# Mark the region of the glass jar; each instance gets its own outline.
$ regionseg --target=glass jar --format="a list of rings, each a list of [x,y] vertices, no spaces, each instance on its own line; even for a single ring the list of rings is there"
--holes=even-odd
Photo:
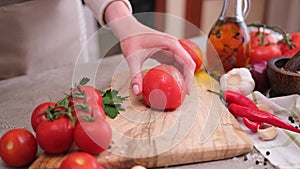
[[[207,54],[208,68],[208,72],[214,76],[214,77],[219,78],[223,74],[234,68],[242,67],[246,67],[248,65],[250,52],[250,38],[247,26],[244,20],[249,11],[249,7],[250,3],[249,0],[245,0],[244,7],[243,11],[243,0],[224,0],[223,7],[220,15],[218,19],[211,29],[208,36]]]

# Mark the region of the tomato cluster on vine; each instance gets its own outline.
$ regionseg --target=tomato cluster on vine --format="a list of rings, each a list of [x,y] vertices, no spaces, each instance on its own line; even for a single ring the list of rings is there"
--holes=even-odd
[[[97,90],[95,87],[87,85],[89,78],[83,78],[78,85],[76,83],[67,96],[57,102],[44,102],[36,106],[31,113],[31,127],[35,133],[35,137],[28,129],[18,129],[10,130],[1,137],[0,144],[0,155],[2,159],[7,165],[17,167],[23,167],[28,165],[36,158],[38,145],[46,154],[57,154],[73,152],[62,162],[61,169],[68,168],[76,168],[103,169],[104,167],[99,164],[95,156],[109,148],[112,138],[112,130],[109,123],[105,120],[107,115],[112,118],[116,117],[119,111],[123,110],[120,103],[124,101],[126,97],[118,96],[118,91],[110,89],[106,91]],[[116,98],[116,103],[113,102]]]
[[[57,102],[46,102],[39,105],[34,109],[31,118],[32,127],[36,134],[36,138],[39,145],[46,153],[55,154],[66,153],[75,147],[80,151],[92,155],[96,155],[102,152],[108,148],[112,139],[112,131],[110,126],[106,119],[106,115],[103,109],[103,99],[101,94],[97,89],[82,82],[80,85],[76,85],[66,97]]]
[[[261,61],[268,61],[269,59],[278,57],[283,56],[293,57],[299,50],[300,52],[300,32],[288,33],[287,33],[282,29],[276,26],[272,26],[253,23],[248,25],[249,27],[253,27],[258,29],[255,29],[250,32],[251,46],[250,59],[250,63],[253,63]],[[272,31],[276,33],[274,34],[278,34],[282,37],[276,40],[271,32]]]

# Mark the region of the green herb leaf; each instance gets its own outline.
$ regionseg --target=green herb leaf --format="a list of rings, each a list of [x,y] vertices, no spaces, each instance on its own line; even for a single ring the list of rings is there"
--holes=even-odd
[[[120,91],[109,89],[105,91],[100,90],[98,91],[102,94],[103,102],[103,107],[106,114],[107,115],[111,118],[114,119],[119,113],[119,111],[124,111],[125,109],[120,106],[122,106],[121,103],[129,96],[121,97],[123,96],[118,96],[119,92]]]
[[[106,114],[107,115],[111,118],[114,119],[119,113],[119,112],[114,106],[108,105],[104,105],[104,110]]]
[[[83,77],[80,82],[79,85],[81,86],[86,85],[89,81],[90,79],[86,77]]]

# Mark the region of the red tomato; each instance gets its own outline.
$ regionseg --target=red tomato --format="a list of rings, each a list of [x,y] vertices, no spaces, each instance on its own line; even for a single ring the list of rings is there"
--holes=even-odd
[[[81,120],[76,126],[74,132],[74,140],[79,149],[85,152],[87,152],[91,154],[98,154],[108,148],[111,142],[112,138],[112,131],[110,126],[104,119],[100,118],[97,119],[93,121],[89,121]]]
[[[251,33],[250,31],[251,47],[254,48],[260,46],[265,46],[271,44],[275,44],[275,40],[271,34],[264,32],[252,31]]]
[[[300,46],[300,32],[297,32],[293,33],[287,36],[291,38],[291,43],[293,46],[293,48],[291,49],[287,43],[286,43],[284,39],[280,40],[278,43],[279,46],[281,51],[283,52],[281,53],[286,53],[292,50],[294,51],[295,53],[294,49],[297,48],[299,48]],[[292,51],[291,53],[293,53]]]
[[[291,50],[289,50],[281,55],[285,56],[288,56],[293,57],[299,50],[300,52],[300,46],[298,47],[297,47]]]
[[[33,130],[36,131],[37,126],[41,123],[48,120],[46,118],[46,113],[42,112],[45,111],[50,110],[50,109],[55,107],[56,103],[54,102],[45,102],[43,103],[42,103],[35,108],[32,113],[31,118],[31,125]],[[53,108],[52,110],[54,110]],[[58,108],[57,110],[59,110]]]
[[[7,132],[1,137],[0,144],[0,155],[2,159],[7,165],[15,167],[23,167],[29,164],[35,159],[37,152],[37,142],[35,138],[32,133],[25,129],[24,129],[18,128],[20,129],[14,129]]]
[[[96,118],[97,115],[98,116],[102,116],[100,117],[104,118],[106,117],[105,113],[103,109],[103,103],[102,96],[99,91],[95,88],[91,86],[80,86],[78,89],[78,87],[73,90],[72,93],[72,97],[70,100],[70,105],[74,105],[75,107],[73,113],[72,111],[73,116],[75,114],[89,114],[92,112]],[[90,106],[91,110],[86,110],[79,106],[76,106],[76,104],[84,104],[84,103],[88,106]]]
[[[251,49],[250,58],[250,63],[256,62],[259,61],[268,61],[269,59],[278,57],[282,55],[282,54],[279,48],[276,44],[270,44],[266,46],[261,46],[255,47]]]
[[[76,152],[67,156],[62,162],[59,168],[60,169],[104,169],[104,167],[100,165],[97,161],[95,157],[87,153],[83,152]]]
[[[266,32],[263,32],[253,31],[251,32],[250,33],[251,44],[250,61],[248,62],[253,63],[259,61],[267,61],[272,58],[281,56],[282,53],[281,52],[275,41],[275,40],[272,35]]]
[[[187,39],[180,39],[179,41],[180,43],[187,52],[189,53],[196,65],[195,71],[193,72],[198,72],[200,69],[202,65],[202,54],[201,50],[198,46],[198,45],[191,41]]]
[[[54,154],[66,152],[71,146],[73,142],[73,136],[74,128],[69,119],[65,118],[59,118],[59,119],[52,121],[46,121],[40,124],[36,129],[36,136],[38,143],[42,149],[46,152]]]
[[[174,67],[170,65],[159,65],[149,70],[145,75],[143,79],[143,89],[142,91],[143,97],[147,105],[154,109],[162,110],[169,109],[175,109],[182,104],[186,94],[186,89],[184,80],[182,74]]]

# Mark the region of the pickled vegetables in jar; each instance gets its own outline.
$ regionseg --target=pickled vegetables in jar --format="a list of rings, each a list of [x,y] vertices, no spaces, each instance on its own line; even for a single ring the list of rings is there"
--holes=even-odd
[[[213,46],[222,62],[225,73],[234,68],[241,67],[245,67],[248,65],[250,52],[250,44],[249,42],[250,38],[248,33],[246,24],[243,22],[239,22],[234,18],[228,18],[224,20],[218,20],[211,30],[209,34],[208,38],[212,46]]]

